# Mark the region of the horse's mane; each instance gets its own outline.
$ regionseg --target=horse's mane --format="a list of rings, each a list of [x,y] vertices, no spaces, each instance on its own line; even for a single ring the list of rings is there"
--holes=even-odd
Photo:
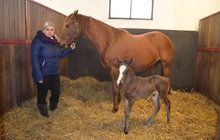
[[[71,14],[66,18],[65,23],[69,22],[69,21],[73,22],[73,19],[75,19],[82,25],[79,25],[83,28],[82,29],[86,30],[87,28],[87,26],[86,26],[89,22],[91,20],[95,21],[100,24],[101,24],[110,29],[113,30],[117,31],[118,35],[119,34],[126,32],[127,32],[127,31],[123,29],[119,29],[109,25],[101,21],[90,16],[82,15],[84,14],[79,14],[78,11],[75,11],[75,12]]]

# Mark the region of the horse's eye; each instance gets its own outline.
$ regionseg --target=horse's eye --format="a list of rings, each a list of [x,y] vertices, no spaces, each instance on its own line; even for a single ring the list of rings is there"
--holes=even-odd
[[[69,28],[69,25],[66,25],[66,28]]]

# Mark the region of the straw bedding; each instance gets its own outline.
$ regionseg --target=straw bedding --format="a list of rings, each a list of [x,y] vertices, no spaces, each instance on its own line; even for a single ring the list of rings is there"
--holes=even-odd
[[[144,126],[147,117],[151,115],[153,107],[151,98],[136,101],[132,109],[130,120],[129,134],[125,136],[123,132],[124,124],[124,97],[119,109],[118,113],[114,114],[111,112],[113,107],[110,82],[100,82],[93,78],[89,77],[80,78],[76,80],[71,80],[62,76],[61,81],[61,89],[62,93],[60,99],[59,105],[57,110],[53,112],[49,111],[50,118],[43,118],[38,111],[36,105],[36,97],[23,103],[21,107],[16,107],[4,115],[1,127],[4,127],[4,133],[0,135],[6,139],[16,139],[20,140],[29,138],[30,139],[41,139],[54,140],[61,139],[65,140],[74,139],[81,140],[98,139],[102,140],[129,139],[171,140],[202,139],[212,140],[216,132],[217,113],[214,108],[214,103],[202,95],[194,92],[184,92],[172,90],[169,96],[171,103],[171,124],[166,124],[166,112],[164,104],[162,103],[160,112],[157,115],[153,124],[149,127]]]

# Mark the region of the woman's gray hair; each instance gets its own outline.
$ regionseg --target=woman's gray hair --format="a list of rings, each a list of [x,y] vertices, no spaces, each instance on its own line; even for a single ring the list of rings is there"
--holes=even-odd
[[[54,23],[50,21],[46,21],[43,25],[43,29],[48,28],[46,27],[51,26],[55,27],[55,24]]]

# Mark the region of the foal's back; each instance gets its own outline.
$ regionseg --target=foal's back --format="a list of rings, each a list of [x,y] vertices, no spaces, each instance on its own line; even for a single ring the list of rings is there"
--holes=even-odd
[[[159,92],[160,97],[162,97],[167,96],[170,86],[170,84],[169,79],[159,75],[151,75],[153,76],[143,77],[136,77],[134,81],[137,91],[137,92],[134,93],[137,94],[138,94],[136,99],[146,97],[150,95],[154,92],[156,91]]]

